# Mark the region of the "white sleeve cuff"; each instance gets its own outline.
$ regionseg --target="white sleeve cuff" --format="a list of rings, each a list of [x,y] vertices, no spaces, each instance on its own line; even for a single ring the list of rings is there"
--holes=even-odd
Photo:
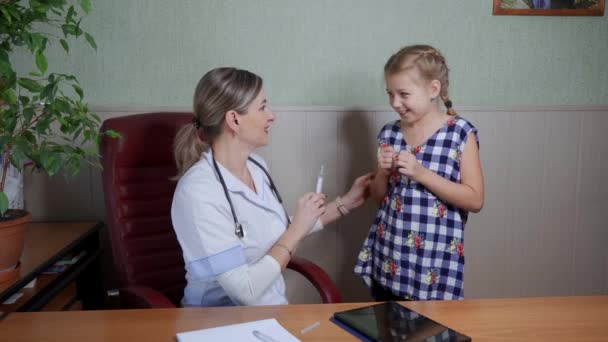
[[[268,254],[252,265],[243,265],[217,276],[217,279],[220,285],[234,302],[239,305],[256,305],[262,295],[274,282],[281,273],[281,269],[280,265],[274,258],[269,255]]]

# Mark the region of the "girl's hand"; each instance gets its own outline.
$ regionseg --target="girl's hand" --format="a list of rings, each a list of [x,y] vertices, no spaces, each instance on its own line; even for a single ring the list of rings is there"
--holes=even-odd
[[[396,157],[394,149],[386,143],[380,144],[380,147],[377,156],[378,168],[383,171],[388,175],[395,165],[395,157]]]
[[[319,218],[326,210],[325,202],[326,194],[309,192],[299,198],[295,215],[293,221],[293,226],[304,236],[312,229]]]
[[[404,150],[399,153],[396,161],[396,165],[398,172],[413,180],[417,181],[419,176],[426,170],[417,160],[415,156],[408,151]]]
[[[373,179],[374,173],[369,173],[364,175],[357,178],[354,182],[350,189],[346,194],[341,197],[343,201],[348,210],[354,209],[362,205],[367,199],[370,195],[370,184]]]

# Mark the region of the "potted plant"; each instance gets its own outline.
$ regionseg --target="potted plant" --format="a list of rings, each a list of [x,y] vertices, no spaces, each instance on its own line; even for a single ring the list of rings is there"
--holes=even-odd
[[[88,33],[83,31],[80,25],[82,17],[90,11],[90,0],[79,0],[79,6],[63,0],[0,0],[0,159],[2,167],[0,183],[0,281],[16,276],[18,272],[18,263],[23,247],[24,225],[31,219],[31,215],[23,210],[11,209],[5,190],[5,182],[10,164],[22,172],[25,161],[30,161],[35,169],[52,176],[63,170],[72,175],[77,174],[83,162],[100,167],[97,147],[102,133],[116,138],[117,133],[111,131],[99,133],[100,118],[89,111],[83,100],[84,93],[74,75],[49,71],[45,51],[50,44],[58,44],[69,54],[70,45],[83,38],[92,48],[96,49],[95,39]],[[27,58],[29,55],[37,68],[29,73],[22,73],[15,70],[12,62],[14,58]]]

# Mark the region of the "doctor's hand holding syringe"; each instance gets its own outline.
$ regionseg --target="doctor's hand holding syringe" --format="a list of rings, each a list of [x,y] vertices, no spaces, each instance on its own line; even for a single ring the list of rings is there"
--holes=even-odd
[[[323,226],[334,221],[338,218],[346,215],[352,210],[362,205],[370,195],[369,187],[374,173],[368,173],[356,179],[350,189],[346,194],[336,197],[335,200],[326,205],[326,210],[322,216],[319,219],[321,226]],[[325,175],[324,165],[321,166],[317,179],[315,193],[322,193]]]
[[[339,218],[346,215],[363,204],[370,195],[370,186],[374,173],[369,173],[356,178],[348,192],[346,194],[336,197],[332,202],[326,203],[326,196],[322,193],[325,176],[324,166],[322,165],[317,179],[315,191],[304,194],[298,199],[296,212],[293,218],[291,227],[295,228],[296,241],[287,241],[286,245],[291,255],[294,251],[300,240],[309,234],[318,231]]]

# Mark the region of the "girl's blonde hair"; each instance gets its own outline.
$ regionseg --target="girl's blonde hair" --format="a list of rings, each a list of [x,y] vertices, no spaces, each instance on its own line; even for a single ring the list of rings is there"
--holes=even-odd
[[[262,78],[250,71],[229,67],[212,69],[201,78],[196,87],[193,102],[193,116],[192,123],[184,126],[177,132],[174,144],[174,156],[178,173],[177,178],[183,176],[186,171],[200,159],[202,152],[208,151],[213,140],[219,136],[222,131],[225,115],[229,111],[233,110],[242,115],[246,114],[248,107],[261,91],[263,83]]]
[[[440,97],[447,109],[447,113],[454,116],[458,114],[453,108],[448,94],[449,80],[448,74],[449,70],[444,57],[438,50],[428,45],[413,45],[404,47],[390,57],[386,63],[384,69],[385,77],[404,71],[413,69],[417,70],[422,78],[427,81],[437,80],[441,83]]]

